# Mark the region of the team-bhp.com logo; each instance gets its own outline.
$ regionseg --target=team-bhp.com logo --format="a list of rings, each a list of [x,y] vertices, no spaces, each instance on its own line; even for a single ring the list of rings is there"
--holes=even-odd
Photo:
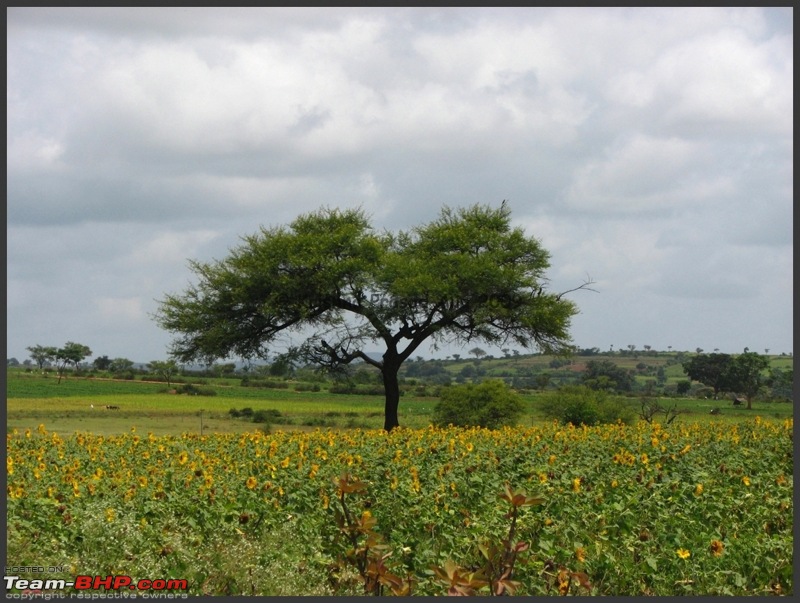
[[[140,596],[144,599],[148,594],[156,598],[156,593],[164,593],[172,591],[184,591],[188,589],[187,579],[143,579],[135,580],[131,577],[126,575],[93,576],[87,575],[81,575],[75,576],[74,580],[53,579],[23,578],[18,575],[5,575],[4,579],[8,596],[18,594],[22,597],[26,594],[32,598],[37,594],[74,588],[79,596],[83,591],[87,591],[84,596],[90,596],[90,592],[111,591],[127,594],[131,591],[141,591]],[[18,591],[11,594],[7,591]]]

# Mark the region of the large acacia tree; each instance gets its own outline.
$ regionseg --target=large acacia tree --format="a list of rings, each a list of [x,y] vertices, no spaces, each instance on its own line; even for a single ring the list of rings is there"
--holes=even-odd
[[[336,371],[357,359],[379,368],[385,388],[385,430],[398,427],[399,390],[398,372],[402,364],[426,339],[438,344],[467,344],[479,341],[500,345],[510,341],[525,347],[538,346],[542,351],[559,352],[569,350],[569,325],[578,308],[561,294],[545,291],[549,254],[537,240],[510,225],[510,212],[504,202],[499,208],[477,205],[460,209],[443,208],[438,219],[405,232],[376,232],[362,210],[322,210],[299,217],[287,227],[261,228],[258,233],[247,237],[221,261],[189,263],[198,280],[181,294],[165,296],[155,317],[161,327],[176,334],[169,355],[183,362],[229,357],[266,358],[269,346],[283,334],[294,332],[304,335],[304,344],[291,348],[289,353]],[[386,349],[380,360],[365,353],[377,344]]]

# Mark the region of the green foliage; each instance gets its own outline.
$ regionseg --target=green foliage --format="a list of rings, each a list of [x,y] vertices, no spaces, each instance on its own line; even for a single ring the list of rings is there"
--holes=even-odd
[[[542,405],[542,410],[546,417],[556,419],[563,424],[584,425],[595,425],[603,423],[614,423],[621,422],[625,424],[631,424],[635,417],[634,411],[625,401],[611,396],[605,391],[591,389],[585,386],[565,386],[547,395]]]
[[[263,380],[246,377],[241,380],[240,385],[247,387],[271,389],[288,389],[289,385],[286,381]]]
[[[171,385],[173,376],[180,370],[177,364],[174,360],[167,360],[165,361],[152,361],[147,365],[148,369],[166,381],[168,385]]]
[[[727,354],[714,353],[710,354],[698,354],[690,359],[682,363],[683,370],[692,380],[697,381],[713,389],[715,399],[722,391],[730,391],[729,374],[729,369],[733,360],[731,356]]]
[[[129,575],[185,578],[189,595],[349,596],[382,590],[402,594],[407,583],[413,596],[443,595],[452,587],[529,596],[567,595],[656,596],[702,595],[758,596],[793,593],[793,422],[764,420],[751,416],[737,425],[638,423],[633,426],[608,425],[578,429],[552,423],[533,428],[378,430],[216,434],[148,437],[143,430],[104,438],[84,432],[56,435],[44,429],[9,434],[7,441],[7,556],[19,565],[65,566],[51,578],[72,579],[71,563],[88,575],[109,575],[123,569]],[[537,499],[510,488],[522,487]]]
[[[55,360],[58,350],[58,348],[51,346],[43,346],[39,344],[25,348],[30,352],[30,356],[37,364],[40,370],[44,369],[44,365],[49,363]]]
[[[109,370],[112,360],[107,356],[106,355],[102,356],[96,357],[92,364],[95,368],[100,371],[104,371]]]
[[[376,385],[370,386],[360,386],[353,383],[337,383],[329,386],[329,392],[332,394],[346,394],[353,395],[376,396],[381,396],[385,395],[385,390],[383,386]]]
[[[202,387],[189,383],[179,386],[176,390],[178,394],[184,394],[192,396],[217,396],[217,391],[210,387]]]
[[[131,372],[135,363],[131,360],[126,358],[114,358],[111,362],[109,369],[112,373],[120,373]]]
[[[747,352],[734,357],[726,372],[726,381],[731,391],[745,394],[748,404],[748,408],[750,408],[752,400],[759,392],[760,388],[765,384],[766,378],[764,372],[769,366],[769,358],[753,352]]]
[[[630,372],[618,366],[614,363],[608,360],[590,360],[587,364],[583,376],[583,383],[588,387],[596,390],[621,391],[631,391],[634,383],[634,379]]]
[[[305,343],[283,356],[286,361],[305,360],[336,371],[358,359],[380,369],[385,390],[385,430],[397,427],[399,396],[398,371],[405,360],[427,339],[446,339],[452,343],[483,341],[492,344],[512,343],[559,351],[569,348],[569,325],[577,306],[560,294],[544,291],[549,255],[536,238],[528,236],[522,228],[512,228],[509,209],[504,204],[498,209],[477,205],[456,210],[444,208],[439,219],[408,232],[376,234],[362,210],[324,210],[298,217],[289,227],[265,229],[249,237],[223,261],[190,264],[199,282],[180,295],[169,295],[161,302],[156,319],[161,327],[176,334],[170,353],[183,362],[229,357],[266,357],[268,345],[284,332],[312,328]],[[365,346],[382,341],[387,349],[379,360],[366,355]]]
[[[440,394],[440,399],[434,410],[433,423],[440,426],[452,425],[457,426],[478,426],[492,429],[515,424],[525,411],[525,405],[521,398],[507,387],[503,380],[488,380],[480,384],[467,384],[443,387]]]
[[[774,368],[770,370],[770,375],[767,382],[771,389],[770,394],[772,399],[783,401],[791,401],[793,392],[793,368],[786,369]]]

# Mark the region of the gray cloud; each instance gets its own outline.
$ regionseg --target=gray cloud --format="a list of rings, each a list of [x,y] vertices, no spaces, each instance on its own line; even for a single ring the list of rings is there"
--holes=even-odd
[[[404,228],[434,218],[442,205],[510,202],[515,220],[552,251],[552,284],[564,291],[591,274],[601,293],[581,295],[573,333],[578,345],[606,347],[615,336],[657,346],[667,332],[675,349],[703,347],[791,350],[793,147],[793,9],[555,8],[252,8],[9,8],[7,16],[7,86],[8,354],[22,359],[26,345],[82,340],[99,353],[145,360],[165,355],[168,338],[149,319],[158,299],[188,282],[187,259],[221,257],[245,235],[323,206],[363,206],[379,228]]]

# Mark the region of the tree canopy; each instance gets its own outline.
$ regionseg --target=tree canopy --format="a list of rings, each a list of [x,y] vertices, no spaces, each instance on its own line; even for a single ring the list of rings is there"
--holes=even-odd
[[[705,354],[697,353],[699,354],[686,361],[682,365],[684,372],[692,379],[714,389],[714,398],[716,399],[721,391],[727,391],[729,385],[727,382],[729,375],[729,370],[732,360],[731,355],[719,353]]]
[[[511,341],[523,347],[535,346],[546,352],[564,352],[570,348],[569,324],[578,307],[563,294],[546,291],[549,255],[538,240],[511,226],[510,211],[504,202],[498,209],[480,205],[457,209],[443,208],[438,219],[405,232],[376,232],[361,209],[324,209],[298,217],[287,227],[261,228],[258,233],[248,236],[221,261],[189,263],[199,281],[180,294],[167,295],[161,302],[155,318],[161,327],[176,334],[169,354],[182,362],[229,357],[266,358],[271,344],[283,343],[291,355],[336,370],[358,359],[380,369],[386,391],[385,430],[398,426],[399,367],[425,341],[463,345],[479,342],[502,344]],[[278,339],[291,331],[305,335],[305,342],[297,347]],[[386,349],[381,358],[374,358],[365,352],[377,343]]]
[[[769,366],[769,358],[753,352],[745,352],[734,357],[726,372],[726,379],[730,390],[744,394],[747,402],[747,408],[752,409],[752,401],[766,381],[765,371]]]
[[[764,373],[769,368],[769,357],[746,351],[744,353],[734,356],[726,354],[699,354],[683,364],[684,372],[693,380],[698,381],[714,389],[715,399],[720,392],[734,392],[744,394],[747,402],[747,408],[752,409],[752,401],[762,386],[766,384],[769,376]]]

